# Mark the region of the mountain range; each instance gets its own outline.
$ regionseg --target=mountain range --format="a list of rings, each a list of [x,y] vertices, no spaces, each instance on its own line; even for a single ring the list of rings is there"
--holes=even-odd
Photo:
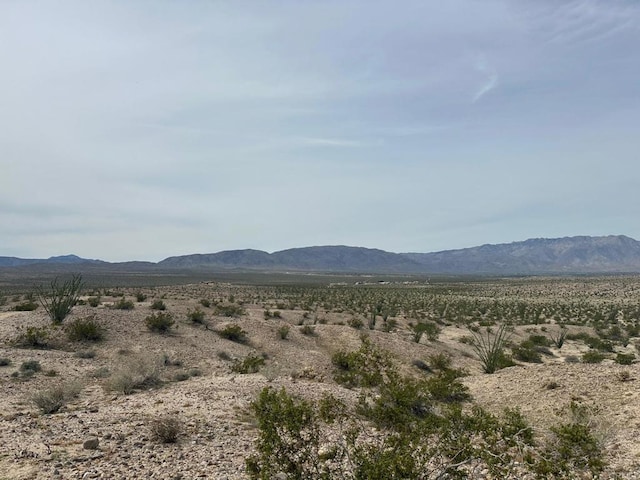
[[[345,246],[318,246],[288,249],[272,253],[250,249],[225,251],[207,254],[196,254],[170,257],[158,262],[133,262],[115,263],[85,259],[72,255],[59,256],[46,259],[25,259],[14,257],[0,257],[0,267],[27,267],[36,268],[43,265],[66,267],[80,270],[84,268],[99,269],[185,270],[214,271],[275,271],[350,273],[515,275],[621,273],[640,272],[640,242],[623,235],[597,237],[579,236],[550,239],[539,238],[505,244],[490,244],[469,248],[428,253],[394,253],[376,249]]]

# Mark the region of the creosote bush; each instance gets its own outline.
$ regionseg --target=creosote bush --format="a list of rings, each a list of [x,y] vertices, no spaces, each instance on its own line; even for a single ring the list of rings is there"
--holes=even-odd
[[[37,309],[39,305],[32,300],[27,300],[27,301],[20,303],[16,305],[11,309],[14,311],[33,311]]]
[[[259,371],[260,367],[265,364],[265,358],[261,356],[251,353],[241,361],[236,359],[231,367],[231,371],[235,373],[245,374],[256,373]]]
[[[135,307],[134,303],[130,300],[127,300],[123,295],[118,301],[114,303],[112,308],[119,310],[133,310]]]
[[[137,355],[126,358],[115,372],[109,375],[104,385],[105,390],[121,393],[127,395],[133,393],[137,390],[143,390],[155,387],[162,383],[160,376],[164,363],[164,357],[144,355]]]
[[[239,325],[235,324],[230,324],[217,331],[218,335],[228,340],[240,343],[246,342],[247,338],[247,332],[242,329]]]
[[[153,332],[164,334],[168,333],[173,325],[175,323],[171,314],[167,312],[158,312],[153,314],[146,317],[145,322],[148,329]]]
[[[163,300],[159,299],[153,302],[150,307],[151,309],[156,310],[162,311],[166,310],[166,306]]]
[[[196,307],[193,311],[189,310],[187,314],[187,317],[192,323],[197,324],[204,324],[205,322],[205,312]]]
[[[14,346],[21,348],[47,348],[49,345],[48,338],[49,340],[49,332],[47,328],[43,327],[30,326],[25,329],[20,328],[17,336],[13,341]]]
[[[54,324],[60,324],[68,315],[73,307],[77,302],[83,286],[82,276],[76,273],[71,279],[67,280],[60,284],[57,277],[51,282],[48,291],[41,287],[36,290],[37,295],[40,302]]]
[[[70,341],[79,341],[98,342],[104,340],[104,328],[97,322],[93,316],[75,319],[71,322],[67,324],[65,330]]]

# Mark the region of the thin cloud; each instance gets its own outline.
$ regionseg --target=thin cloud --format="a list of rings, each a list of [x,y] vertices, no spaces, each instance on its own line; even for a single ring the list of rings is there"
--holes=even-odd
[[[478,57],[475,66],[476,70],[486,76],[486,81],[476,92],[471,103],[476,103],[485,95],[497,87],[499,79],[498,73],[488,65],[483,55]]]

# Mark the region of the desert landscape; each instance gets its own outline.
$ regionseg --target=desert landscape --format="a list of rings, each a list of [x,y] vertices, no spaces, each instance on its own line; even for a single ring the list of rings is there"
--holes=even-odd
[[[344,277],[341,282],[309,284],[299,279],[289,285],[244,285],[212,280],[181,285],[96,288],[84,284],[69,314],[56,325],[40,303],[72,278],[65,276],[37,289],[5,286],[0,313],[0,383],[4,399],[0,407],[0,479],[80,478],[236,479],[249,478],[406,478],[398,468],[392,476],[382,460],[371,461],[371,452],[389,449],[388,438],[399,438],[398,424],[414,425],[413,420],[391,416],[388,428],[381,426],[374,407],[397,378],[414,381],[425,408],[434,418],[449,419],[449,409],[478,420],[476,408],[498,420],[507,406],[520,414],[526,428],[507,440],[503,424],[496,444],[485,444],[487,432],[462,430],[455,435],[477,444],[460,463],[441,450],[424,451],[409,441],[411,448],[421,454],[422,478],[640,478],[637,346],[640,342],[640,277],[626,276],[420,281],[377,281],[371,277]],[[289,426],[277,431],[283,443],[264,448],[270,419],[269,399],[291,407],[290,416],[300,404],[321,413],[329,403],[348,413],[330,423],[321,415],[304,421],[318,422],[317,439],[303,436],[285,445]],[[583,426],[585,438],[572,438],[575,443],[566,453],[559,441],[562,425]],[[502,351],[494,373],[489,374],[480,355],[485,341]],[[295,447],[312,455],[304,460],[289,450],[289,460],[301,467],[297,470],[273,453]],[[566,462],[566,471],[549,470],[542,460],[548,457],[558,464]],[[358,426],[357,439],[349,444],[347,432]],[[483,452],[492,452],[500,461],[490,462]],[[291,426],[301,432],[311,424],[305,423]]]

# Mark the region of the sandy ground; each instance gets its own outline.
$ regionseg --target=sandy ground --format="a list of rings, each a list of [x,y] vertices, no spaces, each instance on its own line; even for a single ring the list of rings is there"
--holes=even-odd
[[[11,365],[0,368],[0,445],[0,480],[9,479],[78,478],[245,479],[244,460],[253,450],[256,429],[249,411],[250,403],[264,386],[284,386],[290,391],[309,398],[319,398],[325,390],[347,400],[355,400],[356,393],[336,385],[331,379],[330,355],[338,349],[357,349],[361,331],[337,323],[346,319],[339,314],[327,314],[328,323],[315,325],[316,336],[304,336],[297,325],[303,319],[301,310],[282,311],[283,319],[263,319],[263,306],[247,305],[247,314],[236,320],[248,333],[249,344],[243,345],[220,338],[213,330],[231,319],[213,316],[210,309],[206,309],[209,328],[189,323],[185,314],[196,307],[202,295],[201,285],[191,293],[188,287],[167,289],[165,302],[177,321],[177,328],[168,336],[149,332],[143,321],[151,312],[149,299],[128,312],[107,308],[112,299],[105,297],[100,307],[76,306],[66,322],[92,315],[108,330],[106,340],[93,346],[67,343],[61,330],[51,335],[59,340],[55,349],[39,350],[12,347],[11,343],[21,327],[49,325],[41,308],[33,312],[0,312],[0,357],[11,359]],[[553,349],[543,364],[530,364],[508,368],[491,375],[483,374],[471,348],[458,340],[469,331],[455,326],[446,327],[436,342],[413,343],[410,331],[401,325],[397,333],[368,332],[375,343],[391,352],[407,371],[413,359],[426,359],[430,354],[445,351],[454,357],[454,366],[466,368],[471,374],[464,379],[477,403],[497,413],[506,405],[519,407],[540,433],[567,416],[562,411],[573,399],[598,407],[593,420],[606,451],[610,466],[605,478],[613,478],[616,471],[624,478],[640,478],[640,369],[640,365],[623,366],[607,361],[602,364],[567,363],[565,358],[582,353],[587,347],[569,341],[561,350]],[[198,368],[201,374],[184,381],[169,381],[153,389],[124,396],[104,388],[105,380],[95,372],[130,367],[138,358],[151,359],[167,358],[175,365],[162,366],[162,377],[171,380],[179,373]],[[81,394],[55,414],[41,415],[31,400],[34,393],[71,380],[81,381]],[[181,419],[185,427],[178,443],[165,445],[153,441],[148,428],[152,419],[165,413]],[[230,373],[230,361],[219,357],[222,351],[230,358],[242,358],[252,352],[267,355],[266,365],[258,374],[242,375]],[[39,360],[43,371],[24,381],[13,377],[22,361]],[[286,323],[292,327],[287,340],[278,339],[277,328]],[[92,436],[99,439],[98,449],[83,449],[83,442]],[[76,350],[94,349],[95,358],[78,358]],[[526,332],[520,331],[515,334],[524,338]]]

